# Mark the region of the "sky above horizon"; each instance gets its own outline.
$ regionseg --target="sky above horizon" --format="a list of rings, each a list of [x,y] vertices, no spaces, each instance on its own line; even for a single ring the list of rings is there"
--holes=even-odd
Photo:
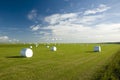
[[[120,42],[120,11],[119,7],[120,5],[120,1],[118,0],[0,0],[0,42],[74,42],[81,43],[102,42]]]

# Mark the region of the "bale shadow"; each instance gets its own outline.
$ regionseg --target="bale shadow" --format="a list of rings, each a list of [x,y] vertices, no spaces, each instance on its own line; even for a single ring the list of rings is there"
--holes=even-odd
[[[96,53],[93,51],[86,51],[86,53]]]
[[[8,56],[5,58],[24,58],[26,57],[20,56]]]

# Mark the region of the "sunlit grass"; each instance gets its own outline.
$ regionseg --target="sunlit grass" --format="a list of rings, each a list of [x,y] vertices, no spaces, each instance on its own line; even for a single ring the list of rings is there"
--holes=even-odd
[[[45,48],[47,47],[43,44],[41,44],[36,48],[34,44],[33,47],[34,56],[30,58],[26,58],[20,57],[20,51],[22,48],[26,48],[30,46],[29,44],[25,45],[19,44],[15,44],[13,45],[9,44],[3,45],[5,44],[1,44],[0,47],[0,80],[90,80],[98,69],[100,69],[103,65],[108,63],[110,60],[111,56],[112,56],[117,52],[120,47],[120,45],[116,44],[58,44],[56,45],[57,49],[57,51],[55,52],[50,51],[50,48]],[[101,53],[97,52],[93,52],[93,47],[97,45],[101,45],[102,49],[102,51]],[[51,47],[53,44],[50,45],[50,46]]]

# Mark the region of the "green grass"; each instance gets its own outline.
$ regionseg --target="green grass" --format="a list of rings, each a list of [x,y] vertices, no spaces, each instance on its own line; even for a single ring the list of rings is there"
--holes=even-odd
[[[94,80],[119,80],[120,78],[120,51],[118,51],[118,53],[117,51],[115,55],[114,55],[109,63],[110,64],[106,64],[105,66],[102,66],[104,67],[99,70],[98,71],[96,74],[96,77],[95,75]]]
[[[37,48],[36,49],[34,44],[33,47],[34,56],[31,58],[24,58],[20,57],[20,50],[23,48],[29,47],[31,45],[13,44],[1,44],[0,47],[0,80],[88,80],[92,79],[92,78],[96,72],[98,70],[104,65],[108,63],[118,50],[120,47],[120,45],[116,44],[57,44],[56,46],[58,50],[55,52],[50,51],[50,49],[46,48],[46,46],[42,44]],[[101,45],[102,49],[102,51],[101,53],[95,52],[93,52],[93,47],[96,45]]]

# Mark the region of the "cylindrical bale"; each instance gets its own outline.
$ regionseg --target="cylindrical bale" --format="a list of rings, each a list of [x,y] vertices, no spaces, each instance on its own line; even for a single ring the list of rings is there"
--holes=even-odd
[[[57,51],[57,49],[54,45],[51,49],[53,51]]]
[[[45,46],[48,48],[49,48],[49,46]]]
[[[40,45],[38,44],[34,45],[37,47]]]
[[[99,46],[95,46],[94,48],[94,52],[101,52],[101,47]]]
[[[27,57],[32,57],[33,55],[33,51],[29,48],[26,48],[22,49],[20,53],[22,55],[20,56]]]
[[[32,48],[32,46],[29,47]]]

